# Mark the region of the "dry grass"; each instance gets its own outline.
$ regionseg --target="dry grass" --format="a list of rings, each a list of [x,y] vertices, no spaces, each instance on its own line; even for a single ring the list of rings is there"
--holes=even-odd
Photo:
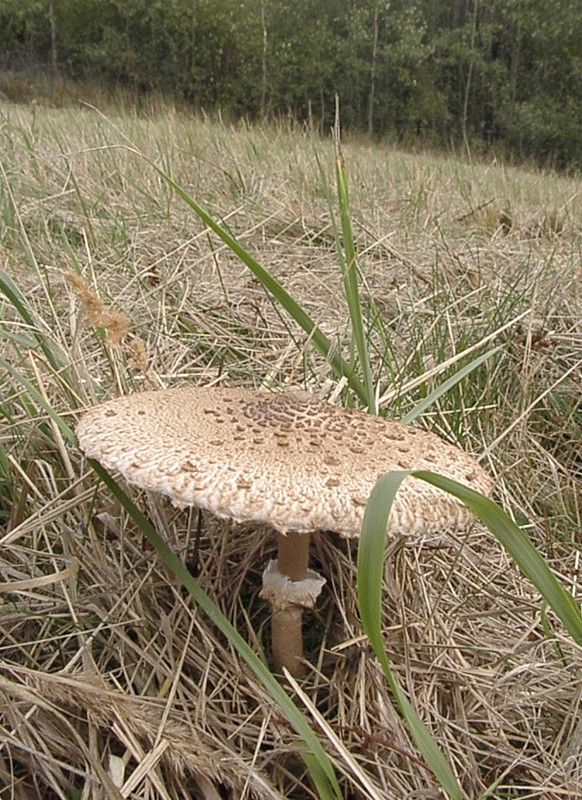
[[[0,798],[315,798],[297,749],[296,736],[235,652],[170,578],[129,520],[105,491],[18,376],[24,376],[71,425],[79,408],[113,393],[189,381],[262,386],[302,385],[327,398],[339,390],[326,365],[241,263],[204,231],[154,172],[125,146],[130,140],[225,222],[251,252],[283,282],[333,340],[345,345],[349,335],[330,222],[315,153],[329,166],[331,147],[298,131],[233,129],[171,113],[150,119],[127,115],[108,122],[91,111],[22,108],[5,104],[1,110],[1,266],[16,281],[34,312],[47,353],[32,345],[33,332],[7,303],[2,307],[3,419],[0,435],[1,500],[6,524],[1,553]],[[564,177],[395,152],[356,141],[346,145],[354,218],[371,324],[374,366],[384,403],[399,416],[443,377],[431,369],[520,317],[494,340],[505,345],[502,354],[431,409],[425,423],[480,453],[496,478],[498,499],[528,530],[565,585],[580,596],[581,282],[580,181]],[[394,548],[386,563],[384,630],[395,673],[457,771],[465,797],[528,798],[559,800],[582,797],[581,656],[489,534],[477,527],[464,538],[421,549]],[[296,701],[314,721],[348,798],[439,798],[437,784],[416,754],[358,626],[353,546],[323,534],[316,539],[316,562],[329,581],[315,613],[308,618],[310,667]],[[261,569],[274,548],[270,538],[208,521],[204,525],[201,583],[258,653],[267,641],[268,610],[258,597]],[[186,556],[197,520],[156,498],[138,496],[160,531]],[[425,380],[405,393],[425,369]]]

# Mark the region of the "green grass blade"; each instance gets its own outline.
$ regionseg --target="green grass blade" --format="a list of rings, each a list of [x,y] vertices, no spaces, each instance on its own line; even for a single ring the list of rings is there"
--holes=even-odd
[[[476,358],[459,370],[452,376],[441,384],[404,416],[399,420],[404,424],[409,424],[413,421],[426,410],[441,396],[447,392],[467,376],[485,361],[503,349],[502,347],[495,347]]]
[[[23,350],[28,350],[35,349],[38,343],[32,338],[22,335],[13,333],[5,329],[0,327],[0,337],[5,340],[11,343],[16,351]]]
[[[38,388],[21,372],[4,359],[0,357],[0,364],[14,379],[19,384],[25,389],[25,393],[22,397],[23,404],[27,407],[29,416],[34,417],[36,410],[32,408],[30,400],[34,401],[38,407],[42,408],[58,427],[65,441],[68,445],[72,445],[75,441],[75,437],[72,430],[54,410]],[[3,410],[0,405],[0,412]]]
[[[347,171],[339,140],[339,134],[337,130],[334,136],[336,173],[336,183],[342,230],[343,252],[341,246],[337,247],[341,268],[343,285],[350,316],[352,336],[355,343],[359,366],[364,376],[364,383],[367,395],[367,406],[370,413],[377,414],[377,406],[375,390],[368,350],[367,338],[364,325],[359,290],[359,278],[355,244],[352,230],[348,188]]]
[[[322,800],[341,800],[342,794],[329,758],[307,720],[268,668],[257,656],[200,586],[177,556],[168,545],[157,533],[153,526],[132,502],[105,469],[96,461],[88,460],[93,469],[129,514],[141,531],[161,557],[167,567],[181,583],[195,601],[232,645],[261,682],[299,736],[306,751],[304,759]]]
[[[582,646],[582,614],[573,597],[560,584],[551,570],[525,534],[495,502],[453,480],[429,471],[397,471],[382,475],[373,488],[365,511],[358,551],[358,604],[363,627],[380,662],[389,686],[418,748],[433,771],[442,788],[453,798],[460,798],[460,790],[451,769],[430,733],[408,701],[394,679],[384,648],[381,625],[382,585],[386,531],[391,507],[401,483],[408,475],[424,480],[458,497],[489,528],[525,575],[533,584],[561,621],[576,643]]]
[[[31,335],[49,363],[56,369],[64,363],[61,355],[54,346],[48,346],[47,341],[48,333],[42,333],[44,326],[42,322],[30,308],[24,296],[16,285],[5,271],[0,270],[0,290],[11,304],[27,327]]]
[[[578,606],[571,594],[562,587],[553,573],[527,536],[496,503],[462,484],[435,473],[424,471],[414,471],[413,475],[434,485],[458,497],[489,529],[496,537],[515,562],[524,575],[529,579],[558,617],[577,644],[582,646],[582,615]]]
[[[157,167],[155,167],[159,174],[199,217],[253,273],[265,288],[290,315],[308,335],[316,348],[329,362],[337,377],[346,377],[350,386],[356,393],[362,402],[367,404],[368,392],[350,365],[334,350],[330,341],[311,318],[271,273],[256,261],[240,243],[220,225],[184,190],[169,176]]]
[[[358,549],[357,568],[358,602],[361,621],[373,649],[381,665],[389,687],[416,745],[442,788],[455,800],[461,800],[461,791],[455,776],[438,745],[427,728],[398,685],[392,673],[384,647],[381,625],[382,585],[386,533],[389,515],[393,500],[402,481],[409,473],[403,471],[384,474],[375,484],[366,507]]]

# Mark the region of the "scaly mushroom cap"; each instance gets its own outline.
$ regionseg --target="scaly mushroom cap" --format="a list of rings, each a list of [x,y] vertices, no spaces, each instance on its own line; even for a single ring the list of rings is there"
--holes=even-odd
[[[365,504],[378,476],[392,470],[424,469],[439,472],[487,495],[492,481],[473,458],[436,435],[359,411],[324,404],[303,391],[274,394],[242,389],[188,387],[132,394],[106,402],[85,413],[76,429],[82,451],[139,487],[164,493],[177,504],[194,505],[211,511],[215,516],[267,524],[282,532],[330,530],[347,537],[359,536]],[[425,482],[406,477],[393,506],[388,530],[407,535],[437,533],[466,526],[473,518],[465,506],[450,495]]]

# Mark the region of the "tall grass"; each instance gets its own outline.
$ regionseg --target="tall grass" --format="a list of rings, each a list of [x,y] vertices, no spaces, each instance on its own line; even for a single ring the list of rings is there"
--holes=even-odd
[[[380,479],[372,495],[363,528],[362,549],[364,553],[359,559],[358,588],[363,625],[381,662],[391,690],[421,752],[444,790],[450,797],[461,798],[462,794],[452,771],[440,752],[437,744],[397,685],[381,645],[381,627],[380,623],[382,556],[390,508],[399,485],[406,473],[385,476],[391,485]],[[461,499],[499,539],[524,574],[529,578],[561,620],[578,644],[582,644],[582,614],[569,593],[562,588],[551,571],[523,533],[501,509],[489,500],[448,479],[418,472],[417,476],[437,485]],[[335,235],[341,275],[351,322],[352,355],[349,369],[337,353],[329,358],[337,376],[346,375],[348,383],[366,403],[370,412],[375,414],[377,389],[372,380],[372,369],[368,354],[368,343],[364,330],[355,245],[352,233],[346,168],[336,130],[335,148],[337,197],[341,221],[341,231],[336,229]],[[193,210],[256,275],[264,287],[307,333],[324,356],[330,356],[330,342],[321,338],[319,330],[282,286],[265,270],[184,191],[169,176],[165,176],[177,193]],[[427,409],[437,400],[502,348],[495,348],[475,359],[431,392],[404,419],[408,422]],[[363,373],[365,391],[354,376],[355,371]]]
[[[577,577],[564,571],[580,528],[576,494],[579,403],[573,390],[581,340],[574,316],[579,235],[573,222],[576,206],[572,184],[557,178],[391,153],[359,143],[345,144],[345,163],[327,144],[290,131],[227,129],[169,114],[158,119],[119,118],[116,133],[102,117],[64,112],[22,113],[12,109],[4,129],[3,240],[8,269],[1,283],[5,428],[0,445],[5,510],[7,589],[27,574],[38,595],[51,563],[58,567],[63,556],[92,561],[74,530],[81,523],[95,547],[101,548],[95,525],[105,525],[106,539],[115,539],[113,521],[94,521],[90,509],[106,502],[81,475],[79,461],[70,445],[69,415],[108,393],[185,380],[239,382],[280,387],[290,383],[401,417],[421,420],[470,449],[485,450],[490,470],[498,476],[498,498],[525,526],[543,555],[511,549],[511,541],[522,541],[508,520],[506,546],[576,638],[580,617],[563,589],[548,597],[548,563],[574,591]],[[288,695],[270,680],[260,660],[229,631],[235,645],[307,744],[288,748],[305,758],[314,783],[302,778],[293,765],[265,773],[291,798],[316,790],[323,797],[358,788],[399,797],[417,787],[418,776],[394,762],[390,779],[357,748],[353,730],[342,731],[354,751],[339,750],[335,736],[315,735]],[[468,773],[454,737],[427,733],[438,708],[424,705],[424,687],[408,676],[413,739],[451,797],[466,790]],[[376,577],[359,580],[361,616],[381,661],[390,602],[379,558]],[[329,719],[372,689],[373,681],[350,690],[350,671],[321,683],[325,647],[316,638],[312,695],[321,707],[337,697]],[[52,662],[9,654],[10,688],[23,679],[23,665],[47,692],[49,674],[77,662],[88,640],[80,629]],[[506,235],[478,208],[492,196],[499,210],[511,202],[514,229]],[[509,760],[491,776],[481,767],[469,774],[482,795],[507,783]],[[260,628],[261,613],[251,595],[236,613],[251,639]],[[79,302],[93,290],[104,310],[89,326],[79,315]],[[88,619],[76,586],[54,581],[77,617]],[[116,344],[109,324],[113,310],[125,316],[132,337]],[[119,682],[106,647],[94,650],[100,673]],[[539,214],[564,216],[561,233],[533,226]],[[576,663],[576,649],[559,633],[563,670]],[[198,590],[168,550],[164,552],[170,568],[195,594]],[[174,515],[154,504],[151,511],[169,532],[175,529]],[[274,796],[255,774],[244,791]],[[131,643],[125,640],[123,674],[132,674]],[[539,618],[542,608],[522,590],[524,604]],[[61,271],[75,272],[86,284],[63,283]],[[326,570],[343,577],[340,551]],[[30,597],[23,608],[36,620],[38,598]],[[391,681],[398,686],[399,668],[392,657]],[[224,596],[216,589],[213,603],[226,609]],[[228,786],[236,786],[236,772],[226,770]],[[138,607],[123,603],[117,601],[130,617]],[[396,752],[407,752],[399,732]],[[504,574],[497,564],[487,579]],[[195,224],[192,211],[205,223],[202,230]],[[247,625],[251,609],[260,623]],[[545,439],[535,437],[546,420]],[[32,547],[34,565],[24,566]],[[266,717],[260,735],[272,729]],[[336,196],[339,224],[332,217]]]

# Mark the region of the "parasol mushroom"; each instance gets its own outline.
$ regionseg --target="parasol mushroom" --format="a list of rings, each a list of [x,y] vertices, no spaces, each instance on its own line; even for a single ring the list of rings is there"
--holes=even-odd
[[[312,607],[326,580],[308,568],[310,532],[330,530],[349,538],[358,537],[367,499],[378,477],[389,470],[425,469],[439,472],[485,494],[491,490],[490,478],[472,457],[434,434],[359,411],[335,407],[299,390],[275,394],[246,389],[186,387],[131,394],[101,404],[85,412],[77,427],[78,443],[87,456],[120,473],[132,484],[168,495],[175,504],[199,507],[223,518],[266,525],[277,532],[278,557],[264,570],[262,595],[272,604],[272,646],[275,671],[287,668],[296,676],[300,671],[303,652],[301,628],[303,607]],[[390,534],[427,535],[468,526],[473,516],[459,500],[431,485],[406,477],[395,500],[389,522]]]

